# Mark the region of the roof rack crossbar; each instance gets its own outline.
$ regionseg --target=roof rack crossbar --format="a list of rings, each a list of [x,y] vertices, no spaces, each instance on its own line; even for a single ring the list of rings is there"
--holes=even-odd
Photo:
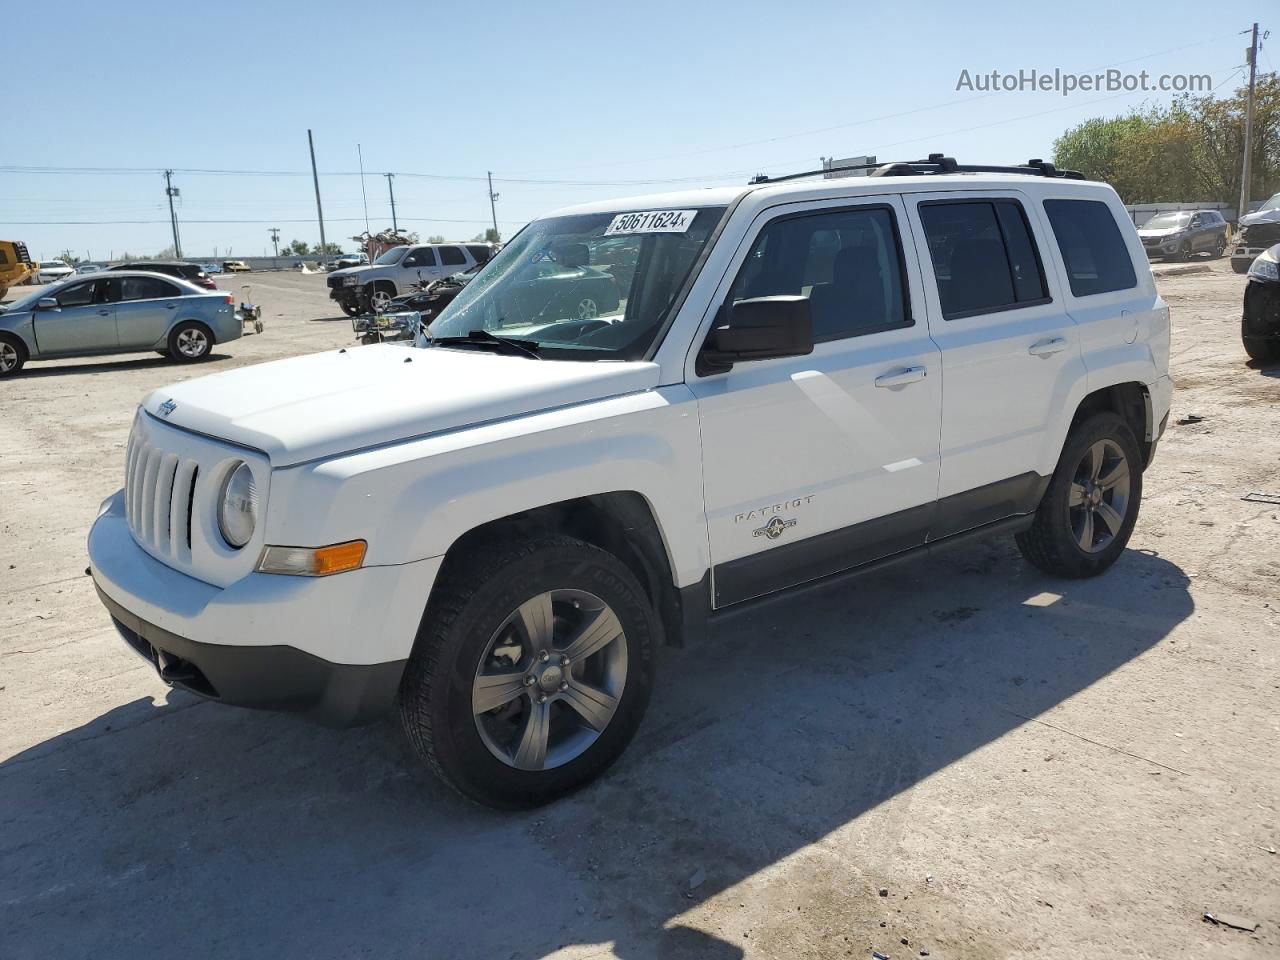
[[[1039,176],[1053,178],[1082,180],[1086,178],[1080,172],[1072,170],[1059,170],[1052,164],[1039,159],[1032,159],[1021,165],[980,165],[960,164],[955,159],[935,152],[922,160],[840,166],[776,176],[758,174],[749,181],[750,185],[782,182],[833,173],[867,170],[869,176],[879,177],[894,176],[939,175],[962,173],[994,173]]]

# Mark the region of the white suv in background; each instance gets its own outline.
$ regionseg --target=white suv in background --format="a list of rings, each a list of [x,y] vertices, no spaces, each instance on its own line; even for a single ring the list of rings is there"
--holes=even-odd
[[[1027,560],[1053,577],[1100,575],[1122,554],[1137,519],[1145,471],[1170,414],[1169,312],[1156,291],[1140,239],[1113,189],[1034,161],[1018,168],[966,167],[940,156],[839,179],[792,178],[575,207],[530,223],[455,297],[416,347],[386,344],[293,358],[184,382],[146,397],[127,447],[125,488],[105,501],[88,540],[93,577],[122,637],[171,684],[230,704],[301,712],[340,725],[397,712],[417,754],[466,797],[497,806],[537,805],[586,783],[614,761],[635,732],[650,697],[660,646],[691,642],[723,613],[789,593],[817,590],[884,563],[994,534],[1013,534]],[[581,284],[618,303],[591,318],[574,312]]]

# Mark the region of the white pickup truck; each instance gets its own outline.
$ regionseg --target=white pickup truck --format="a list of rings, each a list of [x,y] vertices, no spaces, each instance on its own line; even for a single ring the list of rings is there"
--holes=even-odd
[[[1029,562],[1052,576],[1085,577],[1103,573],[1124,549],[1138,515],[1144,473],[1170,414],[1169,321],[1137,234],[1113,189],[1040,165],[974,169],[940,156],[847,179],[787,179],[569,208],[529,224],[430,325],[430,341],[330,351],[194,379],[150,394],[138,410],[128,446],[124,488],[103,502],[88,545],[96,588],[125,640],[170,684],[228,704],[301,712],[333,725],[359,723],[397,711],[416,753],[467,798],[510,808],[546,802],[593,779],[619,755],[642,721],[662,645],[689,643],[728,610],[825,587],[880,564],[991,534],[1013,534]],[[586,319],[574,310],[580,285],[617,288],[616,306]]]

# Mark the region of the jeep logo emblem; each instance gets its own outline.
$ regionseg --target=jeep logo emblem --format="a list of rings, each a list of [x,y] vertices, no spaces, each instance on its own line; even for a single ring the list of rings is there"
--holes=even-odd
[[[778,539],[783,533],[787,529],[796,525],[797,521],[793,519],[785,519],[775,516],[764,526],[753,531],[753,536],[757,537],[764,536],[770,539]]]

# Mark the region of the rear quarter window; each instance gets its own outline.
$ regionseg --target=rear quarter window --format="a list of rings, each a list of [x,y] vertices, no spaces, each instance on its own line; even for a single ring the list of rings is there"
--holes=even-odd
[[[1137,284],[1137,278],[1128,248],[1109,206],[1100,201],[1053,199],[1044,201],[1044,208],[1049,219],[1067,271],[1070,289],[1074,296],[1081,297],[1134,288]]]

